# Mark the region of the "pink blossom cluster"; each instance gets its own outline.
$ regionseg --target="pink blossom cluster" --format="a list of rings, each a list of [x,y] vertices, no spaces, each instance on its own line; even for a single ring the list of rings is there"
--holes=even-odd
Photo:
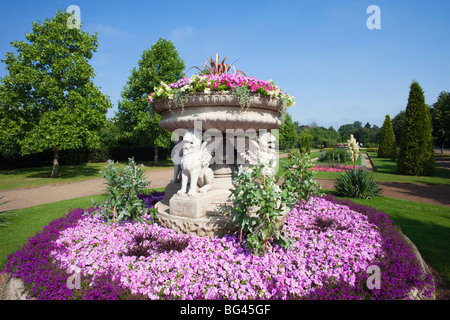
[[[200,92],[209,93],[212,91],[230,91],[235,90],[236,87],[244,87],[249,89],[253,93],[257,93],[274,97],[286,97],[289,105],[290,106],[294,105],[294,98],[288,95],[271,81],[265,81],[250,77],[243,76],[239,74],[223,74],[219,75],[194,75],[191,77],[182,78],[176,82],[170,84],[166,84],[162,82],[160,87],[156,88],[155,91],[148,96],[147,101],[152,102],[159,98],[167,97],[171,100],[176,90],[180,90],[186,93],[193,92]]]
[[[311,169],[313,170],[323,172],[337,172],[348,171],[354,169],[355,167],[351,165],[344,165],[340,164],[336,165],[324,165],[316,164],[314,168]],[[357,166],[356,168],[361,168]]]
[[[222,74],[220,75],[208,75],[193,77],[195,83],[196,79],[199,84],[203,83],[204,84],[211,89],[217,90],[220,84],[224,84],[232,90],[237,86],[248,86],[251,90],[251,92],[256,92],[259,87],[267,91],[275,91],[279,88],[272,83],[268,81],[259,80],[253,77],[246,77],[239,74]],[[168,85],[173,88],[182,88],[182,87],[190,84],[190,78],[183,78],[176,82]]]
[[[215,237],[202,237],[191,235],[179,235],[172,230],[144,223],[125,223],[118,225],[107,225],[96,216],[88,217],[79,221],[77,225],[62,231],[56,242],[56,249],[52,251],[53,258],[66,268],[85,276],[90,275],[97,276],[109,270],[120,283],[130,289],[132,293],[142,294],[152,299],[166,298],[172,299],[282,299],[307,296],[331,278],[354,285],[356,274],[367,270],[369,266],[384,257],[381,236],[376,226],[368,221],[367,216],[352,210],[347,206],[337,204],[322,198],[313,198],[308,202],[296,207],[288,214],[284,227],[287,236],[295,239],[292,247],[287,250],[275,245],[263,256],[250,254],[235,236]],[[181,251],[158,251],[156,246],[149,245],[149,255],[138,257],[124,254],[133,245],[133,236],[144,232],[151,233],[161,241],[172,239],[189,239],[189,245]]]

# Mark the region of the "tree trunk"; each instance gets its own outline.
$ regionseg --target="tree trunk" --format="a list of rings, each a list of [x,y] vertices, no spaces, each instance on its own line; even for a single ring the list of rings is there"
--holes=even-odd
[[[155,146],[154,149],[154,165],[157,166],[158,164],[158,146]]]
[[[53,178],[57,178],[59,175],[59,147],[55,147],[53,151],[53,161],[51,177]]]

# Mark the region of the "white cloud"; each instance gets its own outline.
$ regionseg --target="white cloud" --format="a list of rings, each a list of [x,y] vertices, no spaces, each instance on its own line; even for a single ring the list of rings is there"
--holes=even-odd
[[[182,28],[178,28],[172,31],[170,38],[173,40],[179,40],[183,38],[191,36],[194,32],[194,30],[193,28],[189,26],[186,26]]]

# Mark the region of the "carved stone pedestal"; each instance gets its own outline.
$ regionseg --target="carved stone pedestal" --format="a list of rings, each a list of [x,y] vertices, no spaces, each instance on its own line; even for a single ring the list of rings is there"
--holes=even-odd
[[[178,195],[176,193],[180,188],[180,183],[170,183],[166,189],[166,198],[155,205],[158,210],[158,221],[161,226],[170,228],[181,234],[195,234],[199,236],[223,236],[226,234],[233,233],[237,228],[232,222],[231,217],[224,215],[222,211],[223,206],[232,204],[228,199],[229,191],[225,189],[213,189],[203,194],[199,192],[196,196]]]

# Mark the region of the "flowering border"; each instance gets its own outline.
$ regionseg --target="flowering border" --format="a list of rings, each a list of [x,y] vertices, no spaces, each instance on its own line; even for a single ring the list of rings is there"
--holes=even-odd
[[[66,216],[53,221],[18,251],[9,257],[4,270],[15,277],[20,277],[29,291],[29,296],[38,299],[99,299],[103,300],[132,299],[144,299],[143,295],[133,294],[108,272],[83,278],[80,290],[71,290],[67,288],[67,280],[70,275],[54,260],[51,252],[57,248],[56,242],[63,230],[75,226],[84,218],[82,209],[76,209],[70,211]],[[382,248],[387,253],[384,258],[379,261],[382,277],[382,286],[380,290],[368,290],[366,284],[367,274],[363,271],[356,274],[351,285],[346,281],[330,280],[307,296],[300,299],[332,299],[336,300],[359,299],[370,299],[381,300],[410,298],[411,289],[417,288],[425,296],[431,296],[434,289],[432,275],[426,274],[422,269],[410,245],[405,241],[400,232],[392,224],[386,213],[329,195],[325,195],[323,199],[339,205],[343,205],[366,216],[369,222],[377,226],[382,238]],[[162,194],[158,194],[152,199],[145,200],[150,207]],[[274,284],[273,291],[282,290]],[[288,294],[287,298],[298,298]]]

